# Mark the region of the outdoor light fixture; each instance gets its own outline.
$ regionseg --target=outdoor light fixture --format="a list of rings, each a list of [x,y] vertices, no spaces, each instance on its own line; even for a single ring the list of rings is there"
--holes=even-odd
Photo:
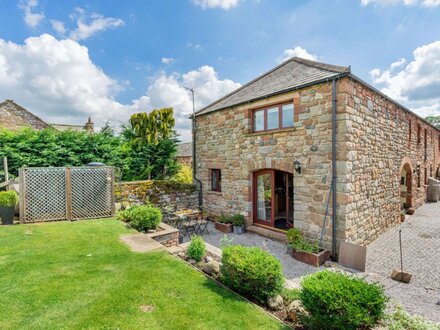
[[[301,174],[301,165],[299,161],[297,160],[295,160],[294,163],[294,168],[296,172],[296,173]]]

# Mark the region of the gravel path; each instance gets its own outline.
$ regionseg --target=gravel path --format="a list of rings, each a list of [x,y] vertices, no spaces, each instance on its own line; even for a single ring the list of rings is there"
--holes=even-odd
[[[440,322],[440,203],[422,205],[413,216],[408,217],[404,223],[389,230],[368,246],[367,255],[367,265],[366,269],[367,279],[380,282],[385,286],[387,294],[405,307],[409,313],[422,315],[436,322]],[[392,270],[400,268],[400,258],[398,234],[400,228],[402,232],[402,238],[404,271],[413,274],[411,283],[405,284],[394,281],[389,278]]]
[[[367,255],[367,265],[365,274],[356,272],[358,276],[366,277],[370,281],[379,282],[384,285],[387,295],[404,306],[409,313],[422,315],[436,322],[440,322],[440,202],[435,204],[426,204],[421,207],[401,225],[393,227],[368,246]],[[221,247],[221,240],[225,236],[235,244],[260,247],[272,254],[281,261],[284,273],[288,281],[288,285],[294,287],[300,283],[301,277],[323,269],[324,267],[318,268],[299,262],[286,253],[286,244],[253,233],[247,232],[241,235],[230,234],[226,235],[214,229],[214,225],[210,224],[208,235],[204,235],[205,241],[217,247]],[[400,268],[400,258],[398,236],[399,229],[402,229],[404,271],[411,273],[413,276],[410,284],[405,284],[394,281],[389,278],[393,269]]]

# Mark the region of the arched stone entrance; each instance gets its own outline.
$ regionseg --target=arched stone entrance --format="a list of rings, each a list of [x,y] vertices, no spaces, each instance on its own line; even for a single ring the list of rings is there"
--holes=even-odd
[[[407,158],[405,158],[402,163],[400,170],[400,191],[401,209],[410,209],[413,205],[412,195],[413,173],[413,169],[410,160]]]

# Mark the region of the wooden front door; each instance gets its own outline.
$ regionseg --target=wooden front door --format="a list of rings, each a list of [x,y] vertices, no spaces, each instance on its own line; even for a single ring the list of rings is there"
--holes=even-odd
[[[254,221],[255,223],[260,224],[267,226],[274,227],[274,209],[273,205],[274,199],[274,170],[263,170],[254,174],[253,183],[253,191]]]

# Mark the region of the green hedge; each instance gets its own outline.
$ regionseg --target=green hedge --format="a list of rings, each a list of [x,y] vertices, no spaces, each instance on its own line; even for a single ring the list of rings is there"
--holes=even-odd
[[[224,247],[222,256],[221,277],[222,282],[234,290],[242,294],[253,298],[262,303],[266,303],[267,298],[280,294],[283,288],[284,278],[282,272],[282,267],[280,261],[267,252],[257,247],[246,247],[238,245]]]
[[[379,320],[383,318],[387,300],[382,287],[380,285],[367,282],[363,279],[345,275],[341,273],[329,271],[323,271],[307,276],[301,283],[302,289],[300,296],[303,305],[310,315],[305,320],[306,325],[313,329],[369,329],[376,325]]]

